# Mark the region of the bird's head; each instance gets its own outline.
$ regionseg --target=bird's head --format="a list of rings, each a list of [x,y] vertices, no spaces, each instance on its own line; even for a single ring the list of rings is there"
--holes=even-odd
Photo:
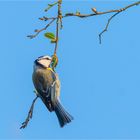
[[[35,61],[35,65],[38,66],[45,68],[49,68],[51,63],[52,58],[49,56],[42,56],[38,57]]]

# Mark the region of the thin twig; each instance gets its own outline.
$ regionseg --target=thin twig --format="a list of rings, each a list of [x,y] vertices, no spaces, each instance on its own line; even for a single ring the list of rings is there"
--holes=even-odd
[[[66,13],[66,14],[62,16],[62,18],[71,17],[73,16],[81,18],[87,18],[88,17],[102,15],[112,13],[120,12],[125,11],[125,10],[134,6],[136,6],[140,4],[140,1],[136,2],[127,6],[123,8],[112,10],[105,11],[103,12],[99,12],[97,11],[93,13],[89,14],[74,13]],[[56,19],[59,17],[47,17],[49,18],[45,17],[49,20],[50,19]]]
[[[107,23],[104,29],[99,35],[99,42],[101,45],[102,40],[102,36],[104,32],[106,32],[112,19],[121,12],[118,12],[114,14],[109,18]]]
[[[140,4],[140,1],[138,1],[136,2],[131,4],[127,6],[126,6],[123,8],[112,10],[105,11],[103,12],[99,12],[96,10],[97,11],[92,10],[93,13],[89,14],[81,14],[80,12],[78,13],[67,13],[64,15],[62,16],[61,14],[61,19],[64,18],[68,17],[72,17],[75,16],[73,17],[85,18],[94,16],[103,15],[111,13],[115,13],[114,15],[116,15],[116,13],[120,13],[121,12],[126,10],[134,6],[136,6]],[[55,20],[59,20],[60,18],[59,16],[55,17],[45,17],[45,16],[42,18],[38,18],[41,20],[42,20],[46,21],[51,20],[49,24],[45,27],[39,30],[35,30],[36,32],[36,34],[32,35],[30,35],[26,36],[30,38],[30,39],[34,38],[41,32],[47,29]],[[60,1],[61,1],[62,4],[62,0],[57,0],[59,1],[58,2],[59,7],[58,9],[61,11],[59,8],[60,8],[61,8],[61,6]],[[56,53],[58,41],[56,41],[56,44],[55,51]]]
[[[21,129],[25,129],[23,128],[27,127],[28,124],[33,115],[33,113],[34,105],[38,97],[37,95],[36,97],[33,101],[29,111],[28,114],[27,118],[26,118],[25,122],[23,122],[21,127],[19,128]]]
[[[57,19],[55,17],[51,17],[49,18],[45,16],[41,17],[40,16],[39,20],[46,21],[54,19]]]
[[[140,1],[136,2],[127,6],[126,6],[123,8],[112,10],[105,11],[103,12],[99,12],[97,11],[93,13],[89,14],[85,14],[77,13],[79,14],[75,13],[67,13],[63,16],[61,17],[63,18],[71,16],[74,16],[82,18],[87,18],[88,17],[102,15],[112,13],[120,12],[125,11],[125,10],[134,6],[136,6],[140,4]],[[53,17],[56,18],[58,17]]]
[[[48,4],[48,6],[45,10],[45,12],[46,12],[58,3],[59,2],[55,2],[51,4]]]
[[[56,40],[54,52],[55,55],[58,47],[58,43],[59,29],[59,20],[62,22],[61,19],[62,18],[61,7],[62,0],[58,0],[58,14],[56,24]],[[62,23],[61,23],[61,24],[62,24]]]
[[[45,27],[39,30],[35,30],[36,34],[32,35],[28,35],[27,37],[29,37],[31,39],[35,38],[39,33],[47,29],[56,19],[54,17]]]
[[[99,35],[99,41],[101,45],[101,38],[104,32],[106,32],[109,26],[111,21],[115,16],[124,11],[134,6],[136,6],[140,4],[140,1],[138,1],[136,2],[131,4],[127,6],[126,6],[123,8],[112,10],[105,11],[103,12],[99,12],[94,8],[92,8],[93,13],[89,14],[81,14],[80,12],[76,13],[67,13],[63,16],[62,17],[62,18],[69,17],[73,17],[73,16],[81,18],[85,18],[93,16],[104,15],[105,14],[114,13],[116,14],[114,14],[109,18],[107,23],[104,29]],[[55,17],[46,18],[49,20],[50,19],[57,19],[57,20],[60,18],[56,17]]]
[[[109,26],[112,19],[120,13],[131,7],[136,6],[140,4],[140,1],[139,1],[137,2],[136,2],[132,4],[118,10],[113,10],[117,13],[114,14],[109,18],[107,23],[104,29],[99,35],[99,42],[101,45],[102,41],[102,37],[103,33],[105,33],[108,29]]]

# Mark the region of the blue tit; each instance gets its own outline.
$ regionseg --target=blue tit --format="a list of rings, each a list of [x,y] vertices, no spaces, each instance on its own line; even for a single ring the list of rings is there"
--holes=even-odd
[[[66,124],[71,122],[73,118],[64,108],[61,104],[60,101],[59,97],[60,95],[60,82],[58,76],[52,69],[50,65],[51,65],[51,60],[53,59],[49,56],[42,56],[40,57],[34,61],[34,71],[32,77],[35,88],[37,92],[37,96],[39,96],[47,108],[50,112],[55,112],[57,116],[60,126],[62,127]]]

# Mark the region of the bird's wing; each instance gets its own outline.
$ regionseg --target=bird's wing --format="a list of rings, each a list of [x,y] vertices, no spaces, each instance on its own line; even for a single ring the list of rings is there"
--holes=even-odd
[[[58,75],[57,74],[53,72],[54,77],[55,75],[55,80],[51,86],[50,88],[51,98],[52,103],[55,103],[59,97],[60,93],[60,80],[59,82]]]
[[[49,101],[52,105],[53,106],[57,100],[60,92],[60,88],[59,84],[60,86],[59,82],[60,84],[58,77],[56,73],[49,69],[47,70],[43,71],[45,70],[35,72],[35,75],[33,72],[33,80],[34,84],[39,96],[40,96],[42,100],[45,104],[46,105],[47,105]],[[50,108],[52,108],[51,106]]]

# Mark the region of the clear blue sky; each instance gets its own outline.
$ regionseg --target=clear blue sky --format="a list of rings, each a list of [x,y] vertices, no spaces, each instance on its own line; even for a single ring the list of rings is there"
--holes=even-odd
[[[38,139],[82,139],[100,139],[98,138],[107,139],[112,138],[122,139],[135,138],[140,139],[140,54],[140,45],[139,41],[140,27],[139,29],[140,21],[139,16],[140,6],[134,7],[122,13],[113,19],[108,31],[103,36],[102,45],[99,44],[98,35],[104,27],[108,19],[109,15],[80,19],[75,17],[65,18],[63,22],[64,27],[60,34],[58,54],[59,58],[59,64],[57,68],[62,84],[61,95],[61,99],[65,107],[75,118],[73,122],[62,129],[60,128],[56,117],[54,113],[49,113],[46,108],[40,100],[36,102],[33,118],[26,129],[20,131],[19,127],[26,117],[29,108],[34,97],[32,79],[33,61],[39,56],[52,53],[54,46],[50,44],[48,40],[44,38],[42,33],[36,38],[32,40],[26,38],[26,35],[33,33],[34,29],[38,29],[44,27],[45,23],[37,19],[46,14],[43,10],[46,8],[49,1],[4,1],[4,0],[0,2],[0,16],[1,20],[0,25],[0,61],[1,65],[0,74],[1,79],[0,84],[1,89],[0,106],[1,113],[0,118],[0,138],[27,139],[35,138]],[[62,10],[65,12],[74,12],[78,10],[82,13],[90,13],[92,7],[96,7],[97,11],[120,8],[135,1],[114,2],[113,1],[101,1],[97,2],[89,0],[90,1],[72,1],[64,1]],[[53,8],[48,14],[54,14],[57,12]],[[47,31],[54,31],[54,25]]]

